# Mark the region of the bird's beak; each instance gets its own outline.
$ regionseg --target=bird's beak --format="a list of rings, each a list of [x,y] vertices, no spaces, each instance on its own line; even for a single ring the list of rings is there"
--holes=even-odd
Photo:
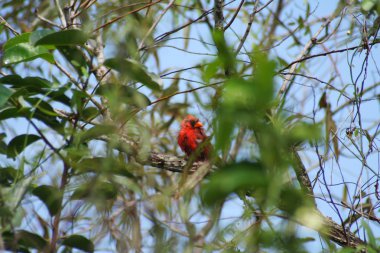
[[[204,125],[200,122],[198,120],[194,126],[196,128],[204,127],[202,126]]]

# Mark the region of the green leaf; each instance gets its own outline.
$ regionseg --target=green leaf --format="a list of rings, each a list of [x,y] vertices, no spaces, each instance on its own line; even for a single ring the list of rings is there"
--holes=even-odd
[[[112,134],[117,133],[118,130],[117,127],[116,127],[112,125],[97,125],[80,134],[78,140],[77,138],[78,144],[81,143],[91,140],[103,135],[108,135]]]
[[[318,124],[310,124],[303,122],[297,122],[292,125],[288,126],[287,127],[286,131],[287,131],[285,136],[292,142],[292,146],[300,142],[307,140],[312,140],[316,141],[319,139],[320,135],[320,125]]]
[[[4,51],[16,45],[21,43],[25,43],[29,42],[30,34],[31,33],[24,33],[10,39],[4,44],[3,49]]]
[[[230,165],[228,165],[220,170],[212,174],[210,181],[206,184],[202,190],[204,194],[203,193],[203,198],[206,204],[212,204],[224,199],[230,194],[242,191],[245,193],[252,190],[258,191],[268,186],[269,182],[268,176],[263,166],[258,163],[243,162]],[[256,198],[260,196],[255,195]]]
[[[0,111],[0,120],[3,120],[13,118],[21,117],[26,118],[30,118],[32,117],[40,121],[59,133],[63,133],[64,131],[63,127],[64,121],[60,122],[55,118],[55,113],[51,107],[51,106],[44,102],[43,101],[43,105],[39,106],[40,105],[35,105],[37,110],[32,111],[32,108],[26,107],[18,108],[14,107],[10,107]],[[32,102],[30,98],[28,98],[29,102]],[[51,110],[48,109],[51,108]]]
[[[357,249],[351,248],[343,248],[339,250],[338,253],[356,253],[357,251]]]
[[[62,103],[66,105],[70,105],[70,99],[64,94],[68,88],[64,86],[57,89],[53,89],[53,84],[48,80],[40,77],[34,76],[30,76],[23,78],[18,75],[8,75],[0,78],[0,83],[9,85],[17,91],[11,96],[24,96],[28,97],[32,96],[36,94],[40,94],[48,97],[54,100]]]
[[[99,174],[102,173],[109,173],[116,174],[124,176],[131,178],[135,177],[129,172],[131,167],[131,165],[124,162],[121,162],[111,157],[95,157],[93,158],[87,158],[83,159],[78,163],[76,164],[75,169],[76,173],[81,174],[79,173],[95,172]]]
[[[17,238],[19,243],[20,244],[29,248],[29,247],[37,249],[42,251],[43,250],[44,250],[47,245],[47,241],[44,238],[37,234],[24,230],[19,230],[16,234],[15,238]]]
[[[4,168],[0,168],[0,184],[4,186],[11,186],[15,180],[17,175],[17,171],[15,168],[11,167],[6,167]]]
[[[47,96],[52,99],[68,106],[70,105],[70,98],[64,94],[69,89],[66,87],[61,87],[56,90],[51,90],[51,88],[47,90],[46,95]],[[45,89],[44,90],[45,92]]]
[[[0,218],[2,218],[4,220],[10,219],[12,218],[14,214],[10,209],[10,208],[6,206],[2,206],[1,208],[0,206]]]
[[[274,62],[268,59],[266,55],[257,53],[256,55],[255,62],[257,66],[254,70],[253,78],[249,78],[233,77],[229,78],[224,86],[221,103],[218,107],[216,121],[215,135],[216,139],[216,150],[227,150],[231,142],[231,137],[234,127],[239,124],[252,129],[263,127],[263,120],[268,111],[274,105],[274,84],[273,79],[275,66]]]
[[[45,60],[49,62],[50,63],[54,63],[55,61],[53,55],[49,52],[47,48],[43,47],[36,47],[32,46],[29,42],[27,43],[20,43],[8,48],[8,49],[4,50],[3,59],[4,66],[5,65],[15,64],[17,63],[31,61],[37,58],[40,58]]]
[[[60,210],[62,201],[62,194],[60,190],[56,187],[48,185],[42,185],[33,189],[32,194],[36,196],[45,204],[48,209],[51,216],[54,216]]]
[[[36,45],[36,42],[40,40],[42,38],[48,35],[49,34],[54,33],[55,31],[51,29],[40,29],[42,30],[37,30],[31,33],[30,36],[29,40],[32,45]]]
[[[72,195],[71,199],[76,200],[83,199],[87,199],[91,200],[95,202],[104,202],[104,200],[112,200],[116,198],[117,194],[117,189],[115,185],[111,183],[107,182],[96,181],[94,182],[90,182],[79,186]]]
[[[8,100],[14,92],[6,87],[2,85],[0,85],[0,107],[2,107]]]
[[[43,110],[52,107],[45,102],[44,103],[44,107],[40,106],[37,106],[37,108],[32,115],[34,117],[33,118],[37,119],[54,130],[61,134],[65,133],[64,132],[64,121],[59,122],[56,117],[56,113],[55,113],[52,108],[49,113],[49,110]]]
[[[61,31],[50,33],[34,41],[34,45],[50,45],[59,46],[78,45],[82,45],[89,39],[89,35],[80,30],[76,29],[71,29],[67,30]]]
[[[216,59],[216,60],[212,62],[202,66],[202,71],[201,71],[203,79],[207,82],[208,82],[213,78],[217,77],[216,75],[220,68],[221,63],[219,59]]]
[[[363,0],[363,2],[361,4],[362,9],[365,11],[371,11],[376,5],[378,1],[376,0]]]
[[[26,193],[30,190],[32,182],[33,181],[37,179],[33,176],[28,176],[30,177],[24,177],[19,179],[12,184],[10,188],[2,188],[2,192],[3,196],[7,201],[7,206],[12,210],[16,210],[16,212],[22,200],[26,199],[25,198]],[[19,175],[23,175],[23,169],[19,169],[18,171]],[[24,218],[24,216],[20,218]]]
[[[151,102],[147,96],[133,88],[123,85],[114,84],[110,84],[105,86],[101,86],[97,91],[97,93],[105,96],[110,100],[117,100],[117,105],[114,106],[120,107],[120,102],[123,103],[127,104],[140,108],[144,108],[151,104]]]
[[[43,100],[42,100],[38,98],[29,98],[31,97],[24,99],[28,102],[35,108],[37,109],[37,112],[48,115],[49,116],[53,116],[53,117],[57,116],[57,113],[56,113],[51,105]]]
[[[92,241],[83,236],[79,235],[71,235],[63,240],[62,245],[68,246],[69,247],[74,248],[88,252],[93,252],[94,250],[94,245]]]
[[[49,88],[52,86],[51,82],[43,78],[37,77],[28,77],[22,78],[21,76],[17,75],[8,75],[0,78],[0,83],[4,84],[8,84],[12,86],[14,88],[28,87],[43,88]]]
[[[77,47],[71,46],[59,46],[57,48],[66,59],[70,62],[77,72],[79,74],[86,77],[89,75],[88,70],[88,65],[84,57],[82,52]]]
[[[363,220],[362,222],[362,226],[363,226],[366,232],[368,237],[368,241],[370,245],[374,248],[378,248],[376,244],[376,239],[374,235],[372,230],[366,221]]]
[[[18,75],[8,75],[0,78],[0,84],[6,84],[11,85],[11,87],[17,90],[14,94],[14,96],[32,96],[36,94],[40,94],[48,97],[56,101],[58,101],[66,105],[69,105],[70,99],[64,94],[68,87],[61,87],[57,89],[53,89],[53,84],[49,80],[39,77],[30,76],[23,78]],[[25,91],[20,90],[25,88]]]
[[[13,107],[8,107],[10,108],[5,108],[5,109],[0,111],[0,121],[3,120],[11,118],[25,117],[29,117],[31,115],[31,111],[30,108],[26,107],[19,108]]]
[[[2,234],[2,240],[3,238],[5,248],[8,249],[12,250],[12,252],[29,252],[29,248],[37,249],[40,253],[47,249],[48,243],[44,238],[37,234],[24,230],[19,230],[15,233],[14,233],[10,231],[4,231]]]
[[[160,77],[152,73],[148,72],[144,65],[137,61],[132,59],[123,59],[114,58],[106,60],[104,64],[108,67],[118,71],[132,80],[139,82],[151,89],[156,91],[161,90],[162,82]]]
[[[310,206],[310,208],[312,203],[310,200],[301,190],[290,186],[286,186],[281,189],[281,191],[278,205],[281,210],[286,212],[291,215],[294,215],[299,208]]]
[[[26,147],[34,142],[39,140],[41,138],[37,135],[31,134],[23,134],[18,136],[17,136],[10,141],[8,145],[8,150],[7,157],[13,158],[15,157],[25,149]]]
[[[228,71],[231,73],[235,73],[234,69],[236,64],[235,63],[235,58],[232,48],[228,46],[223,32],[219,30],[214,30],[213,34],[213,39],[216,47],[218,51],[218,60],[220,61],[223,68],[223,71]]]
[[[85,108],[82,112],[82,116],[85,121],[90,121],[95,118],[100,114],[99,109],[96,107],[89,107]]]
[[[278,56],[277,59],[277,60],[281,66],[286,67],[284,66],[288,66],[288,62],[284,59]]]
[[[7,149],[8,149],[7,145],[4,140],[4,139],[6,136],[6,134],[4,133],[0,133],[0,154],[2,154],[6,155],[7,153]]]
[[[26,247],[21,245],[17,245],[17,239],[18,239],[13,232],[9,231],[4,231],[1,235],[4,242],[4,245],[5,249],[9,249],[16,252],[25,253],[30,253],[30,252]]]

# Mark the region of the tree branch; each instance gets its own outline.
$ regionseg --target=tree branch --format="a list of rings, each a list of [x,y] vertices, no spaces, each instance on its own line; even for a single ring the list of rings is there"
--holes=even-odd
[[[313,201],[315,214],[321,219],[322,223],[320,226],[315,227],[303,221],[296,221],[300,224],[315,230],[341,246],[357,248],[361,245],[367,244],[353,233],[345,230],[346,229],[334,221],[330,218],[323,215],[317,208],[314,195],[313,188],[305,167],[296,149],[294,147],[291,151],[294,162],[294,167],[296,175],[302,189]],[[199,168],[206,163],[203,162],[194,162],[189,169],[187,160],[174,155],[155,152],[151,151],[144,165],[149,165],[161,169],[179,173],[193,173]],[[137,144],[133,141],[123,136],[119,138],[120,143],[125,144],[133,149],[137,149]],[[106,136],[102,136],[97,139],[104,141],[110,141],[110,138]],[[206,173],[212,173],[216,169],[213,167]],[[65,117],[63,113],[59,117]],[[362,252],[366,252],[363,249]]]
[[[297,151],[294,148],[292,151],[292,155],[295,163],[294,168],[298,182],[299,182],[302,189],[307,195],[313,199],[314,208],[318,215],[322,221],[322,225],[316,230],[334,242],[341,246],[348,247],[356,248],[360,245],[365,245],[366,243],[359,238],[353,233],[347,230],[343,227],[334,221],[329,217],[324,216],[317,208],[317,207],[311,182],[307,173],[306,167],[304,165]],[[313,229],[317,229],[312,227],[308,224],[301,222],[303,225]],[[365,252],[364,250],[361,252]]]
[[[367,244],[359,238],[353,232],[348,231],[329,217],[324,216],[317,208],[311,183],[305,167],[297,151],[293,150],[293,157],[295,160],[295,167],[297,178],[300,183],[302,189],[311,197],[313,197],[316,215],[321,219],[322,223],[318,228],[312,226],[304,222],[298,221],[301,225],[308,227],[315,230],[334,242],[341,246],[348,247],[357,248],[361,245]],[[148,164],[154,167],[175,172],[181,173],[185,171],[187,161],[174,155],[152,152],[149,157]],[[190,170],[193,172],[204,163],[199,162],[193,164]]]
[[[322,56],[326,56],[332,54],[345,52],[358,49],[360,48],[364,48],[364,46],[363,44],[359,44],[361,45],[346,48],[335,50],[333,50],[326,52],[312,55],[301,57],[298,59],[290,63],[285,67],[278,71],[280,73],[284,71],[289,68],[295,64],[308,60],[314,58]],[[375,40],[372,42],[367,44],[370,46],[380,43],[380,41],[376,40]],[[289,74],[293,73],[294,72],[290,72]]]

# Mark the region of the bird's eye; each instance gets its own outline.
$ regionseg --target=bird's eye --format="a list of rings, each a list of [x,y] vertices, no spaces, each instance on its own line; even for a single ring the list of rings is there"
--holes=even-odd
[[[197,121],[191,120],[190,122],[193,127],[195,126],[196,122]]]

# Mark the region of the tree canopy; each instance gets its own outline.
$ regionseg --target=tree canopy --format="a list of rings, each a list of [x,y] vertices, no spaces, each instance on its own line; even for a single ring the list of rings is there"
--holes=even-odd
[[[378,252],[380,247],[379,133],[380,65],[380,0],[290,1],[277,0],[151,1],[42,0],[36,1],[2,0],[0,4],[0,200],[0,249],[16,252],[339,252]],[[180,121],[192,113],[203,123],[212,145],[212,158],[198,162],[195,156],[186,157],[177,144]]]

